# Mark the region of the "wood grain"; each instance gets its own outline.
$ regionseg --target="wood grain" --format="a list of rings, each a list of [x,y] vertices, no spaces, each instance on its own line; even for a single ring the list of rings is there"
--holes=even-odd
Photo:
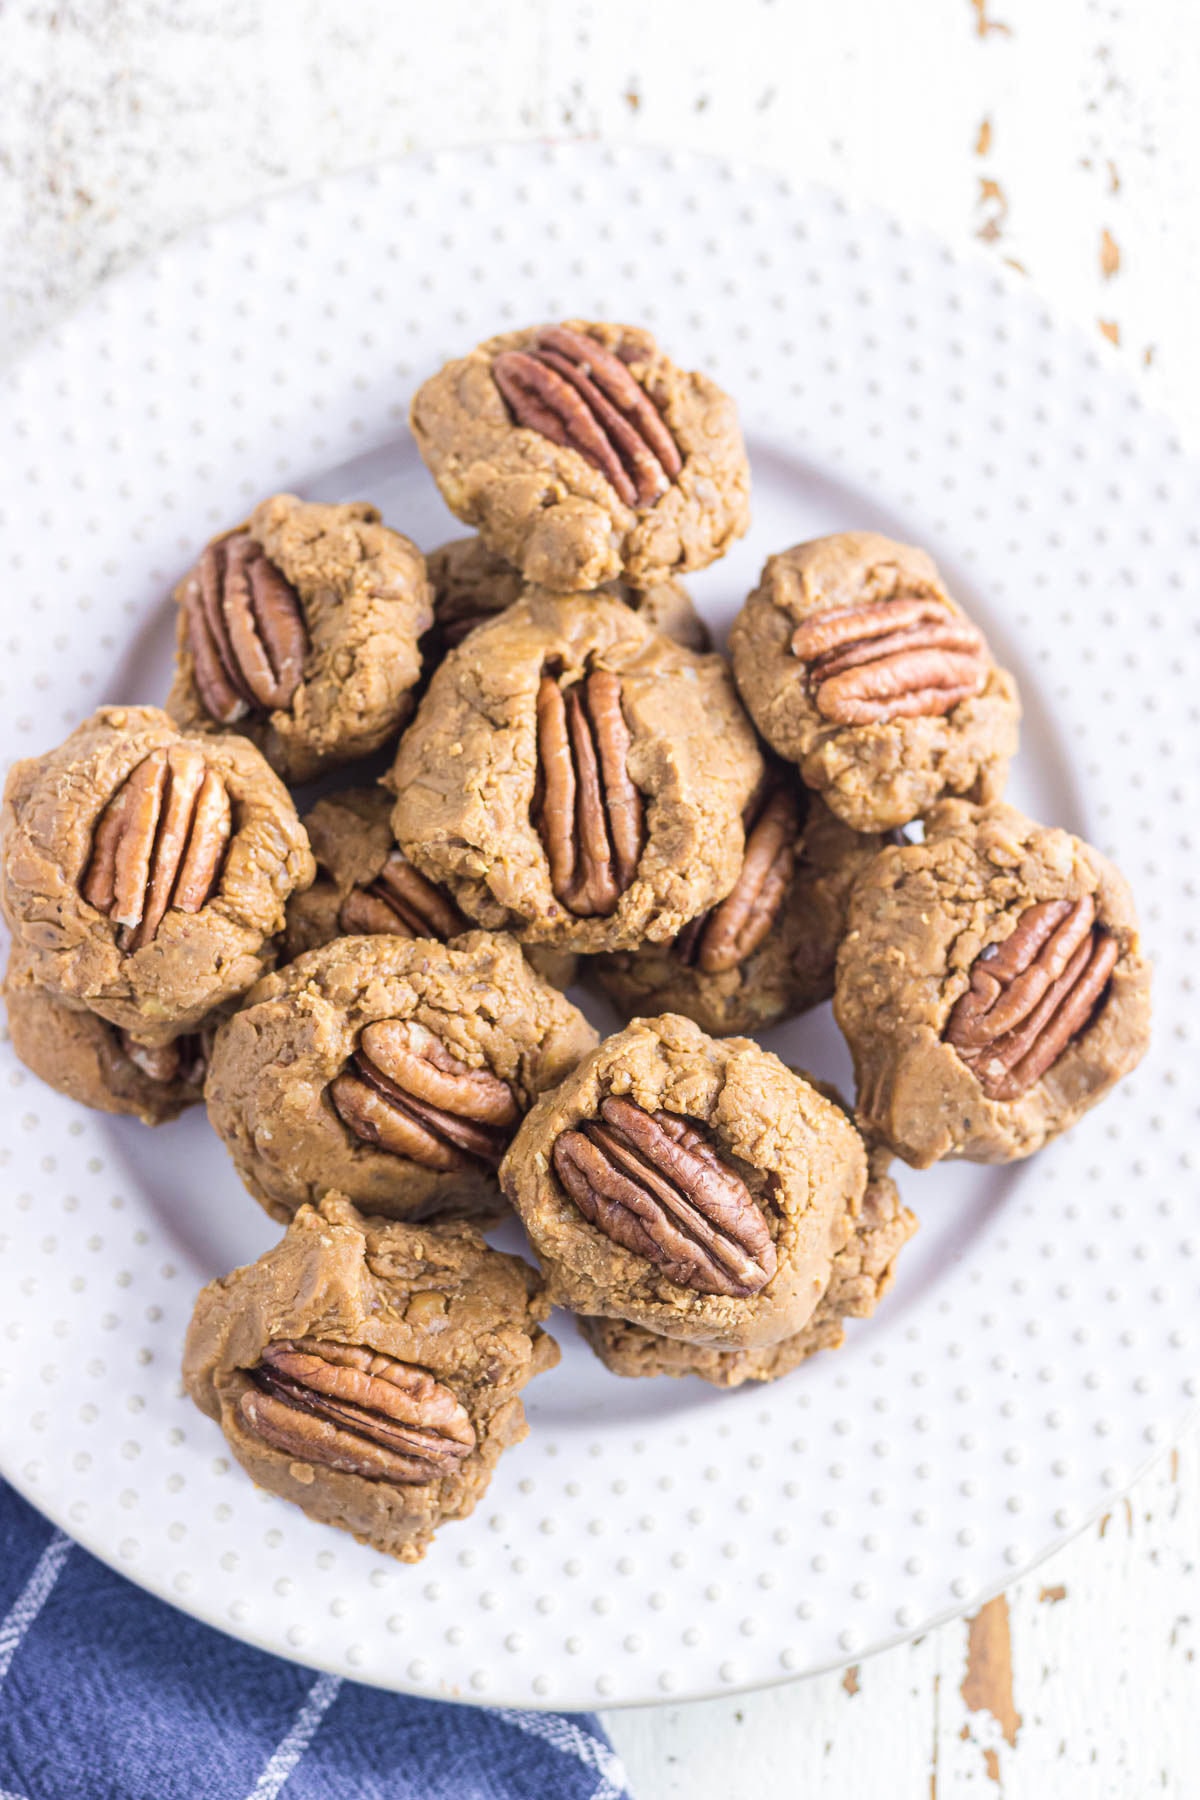
[[[968,1712],[987,1711],[1010,1747],[1015,1747],[1022,1720],[1014,1704],[1012,1654],[1008,1602],[1003,1594],[995,1597],[967,1619],[967,1642],[965,1667],[959,1691]]]

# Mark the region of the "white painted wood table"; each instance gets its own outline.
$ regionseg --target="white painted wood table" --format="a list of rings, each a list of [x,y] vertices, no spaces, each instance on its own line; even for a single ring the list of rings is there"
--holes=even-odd
[[[436,0],[174,0],[5,0],[0,6],[0,354],[12,354],[103,278],[187,227],[285,185],[407,150],[491,139],[586,134],[715,150],[835,184],[1011,262],[1139,368],[1148,389],[1200,443],[1200,338],[1193,319],[1200,267],[1200,212],[1194,183],[1200,145],[1200,10],[1192,0],[784,0]],[[959,1794],[1114,1799],[1200,1795],[1200,1684],[1194,1659],[1200,1622],[1200,1439],[1190,1436],[1105,1519],[979,1614],[844,1673],[736,1699],[607,1715],[640,1800],[766,1795],[936,1800]]]

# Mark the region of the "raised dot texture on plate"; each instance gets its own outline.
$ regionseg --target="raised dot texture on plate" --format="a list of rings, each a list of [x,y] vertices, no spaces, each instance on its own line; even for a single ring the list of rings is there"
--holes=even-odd
[[[421,1570],[390,1565],[253,1488],[179,1389],[178,1350],[201,1283],[260,1253],[276,1236],[195,1114],[157,1132],[84,1112],[22,1075],[1,1045],[0,1078],[22,1091],[0,1118],[0,1316],[6,1355],[0,1469],[87,1546],[200,1618],[363,1681],[492,1704],[573,1706],[683,1698],[779,1680],[858,1657],[998,1588],[1100,1509],[1180,1427],[1196,1404],[1200,1234],[1191,1216],[1200,1046],[1183,982],[1200,876],[1200,839],[1179,835],[1200,746],[1192,615],[1196,473],[1113,358],[1055,325],[1028,286],[822,193],[690,157],[576,145],[445,153],[329,181],[217,223],[120,280],[0,380],[0,568],[26,607],[3,679],[30,699],[0,716],[4,759],[43,749],[98,698],[161,699],[168,685],[172,585],[209,537],[272,487],[330,500],[370,499],[427,549],[453,533],[402,424],[411,390],[441,362],[501,328],[574,315],[647,321],[678,363],[707,370],[739,399],[755,478],[753,533],[688,586],[716,631],[725,629],[770,551],[823,531],[860,526],[923,542],[1022,689],[1027,714],[1010,792],[1018,806],[1098,840],[1131,877],[1159,971],[1155,1049],[1126,1087],[1041,1158],[1005,1171],[959,1166],[899,1178],[923,1223],[876,1318],[849,1322],[846,1343],[765,1392],[610,1378],[562,1319],[563,1365],[528,1391],[531,1426],[471,1521],[446,1527]],[[768,1047],[845,1084],[848,1061],[824,1013],[768,1035]],[[739,279],[690,294],[677,270],[689,245]],[[331,341],[325,272],[336,264],[340,329]],[[400,268],[428,270],[428,286],[393,281]]]

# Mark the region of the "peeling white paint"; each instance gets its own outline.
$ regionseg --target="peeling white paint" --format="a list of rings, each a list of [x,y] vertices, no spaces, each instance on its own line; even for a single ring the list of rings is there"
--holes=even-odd
[[[960,1795],[1006,1795],[1015,1800],[1194,1800],[1200,1742],[1197,1696],[1200,1691],[1200,1438],[1193,1436],[1155,1468],[1111,1515],[1009,1591],[1013,1701],[1022,1718],[1012,1746],[989,1710],[969,1711],[961,1695],[969,1639],[966,1621],[955,1621],[913,1644],[861,1663],[853,1692],[840,1674],[733,1699],[604,1715],[640,1800],[725,1800],[742,1795],[837,1796],[843,1800],[953,1800]],[[1063,1598],[1042,1596],[1061,1587]]]

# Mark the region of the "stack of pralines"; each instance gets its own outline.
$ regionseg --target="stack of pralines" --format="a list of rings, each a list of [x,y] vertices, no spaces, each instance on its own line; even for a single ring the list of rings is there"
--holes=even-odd
[[[953,1155],[994,1163],[1029,1154],[1072,1123],[1138,1061],[1147,1041],[1149,976],[1125,882],[1090,846],[1001,802],[1020,717],[1016,687],[922,552],[866,532],[832,536],[772,555],[732,629],[732,666],[715,653],[678,577],[718,559],[749,524],[749,472],[733,403],[709,378],[677,369],[642,329],[575,321],[495,337],[426,382],[411,408],[416,441],[450,509],[479,533],[424,557],[367,504],[321,505],[276,495],[208,547],[178,588],[178,672],[165,707],[103,707],[55,750],[10,772],[3,823],[3,905],[14,939],[6,986],[12,1042],[30,1069],[78,1102],[157,1124],[202,1101],[249,1191],[286,1229],[275,1249],[203,1290],[185,1346],[185,1382],[257,1482],[398,1557],[417,1560],[440,1521],[469,1513],[503,1448],[526,1433],[520,1389],[558,1356],[542,1325],[553,1302],[572,1308],[593,1351],[618,1375],[693,1374],[721,1386],[778,1378],[873,1309],[915,1224],[886,1171],[893,1152],[916,1168]],[[745,1037],[830,998],[856,1063],[857,1107]],[[578,975],[602,989],[631,1022],[603,1043],[563,989]],[[513,1207],[541,1266],[490,1249],[479,1232]],[[349,770],[301,820],[287,787]],[[375,783],[352,766],[394,744],[391,771]]]

